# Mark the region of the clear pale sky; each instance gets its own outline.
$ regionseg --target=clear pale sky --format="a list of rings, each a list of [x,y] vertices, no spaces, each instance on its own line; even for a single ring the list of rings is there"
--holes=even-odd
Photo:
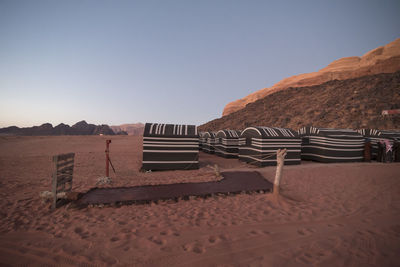
[[[255,91],[272,85],[282,79],[297,74],[317,71],[336,59],[349,56],[360,56],[372,49],[390,42],[400,37],[400,1],[367,1],[244,1],[201,0],[163,1],[104,1],[100,0],[86,1],[42,1],[0,0],[0,127],[15,125],[25,127],[51,122],[54,126],[62,122],[71,125],[81,120],[96,124],[118,125],[123,123],[146,122],[201,124],[221,116],[224,106],[229,102],[243,97]]]

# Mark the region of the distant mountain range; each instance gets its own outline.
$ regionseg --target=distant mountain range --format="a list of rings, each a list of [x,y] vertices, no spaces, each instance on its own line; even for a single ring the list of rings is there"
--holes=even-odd
[[[62,123],[54,127],[49,123],[45,123],[39,126],[27,127],[22,128],[15,126],[0,128],[0,135],[36,136],[68,135],[136,135],[142,135],[144,128],[144,123],[124,124],[117,126],[109,126],[105,124],[99,125],[89,124],[83,120],[71,126],[66,124]]]
[[[0,128],[0,135],[36,136],[68,135],[143,135],[144,125],[143,123],[125,124],[117,126],[109,126],[105,124],[99,125],[89,124],[83,120],[71,126],[66,124],[62,123],[54,127],[49,123],[45,123],[39,126],[28,127],[20,128],[15,126]]]
[[[124,133],[124,132],[128,134],[128,135],[132,135],[136,136],[139,135],[143,135],[144,129],[144,124],[142,123],[135,123],[131,124],[124,124],[115,126],[111,126],[111,129],[116,133],[120,132]]]
[[[61,135],[101,135],[99,134],[108,135],[115,135],[114,131],[107,125],[99,125],[89,124],[83,120],[71,126],[62,123],[54,127],[50,123],[46,123],[39,126],[21,128],[14,126],[4,128],[0,128],[0,135],[10,135],[33,136]]]

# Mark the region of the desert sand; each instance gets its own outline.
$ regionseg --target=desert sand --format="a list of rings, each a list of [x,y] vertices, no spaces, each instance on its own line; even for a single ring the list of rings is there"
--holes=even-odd
[[[298,166],[285,166],[281,183],[281,197],[277,200],[270,194],[244,194],[155,203],[142,205],[76,208],[66,205],[52,212],[49,203],[42,203],[38,193],[51,189],[52,156],[59,153],[76,152],[73,190],[84,192],[95,186],[97,178],[104,175],[104,153],[106,136],[60,136],[56,137],[0,137],[0,266],[11,266],[23,264],[35,266],[51,265],[74,266],[238,266],[400,266],[400,163],[367,163],[327,164],[304,162]],[[117,172],[111,175],[115,186],[128,186],[150,184],[209,181],[218,179],[209,165],[218,164],[222,171],[248,170],[260,172],[267,180],[274,181],[275,167],[256,168],[242,163],[235,159],[225,159],[200,152],[201,169],[186,171],[169,171],[146,173],[138,172],[141,165],[141,137],[129,136],[117,136],[112,138],[110,155]]]

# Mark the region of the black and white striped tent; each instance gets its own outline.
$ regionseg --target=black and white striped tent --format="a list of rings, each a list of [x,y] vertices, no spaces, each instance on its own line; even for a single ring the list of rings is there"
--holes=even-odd
[[[276,165],[276,153],[278,149],[287,149],[287,154],[285,158],[285,165],[292,164],[301,164],[301,159],[300,155],[301,151],[301,139],[297,132],[290,130],[290,129],[270,127],[247,127],[241,134],[239,144],[239,160],[259,166],[267,166]]]
[[[199,132],[199,151],[202,151],[203,149],[203,144],[205,140],[204,136],[205,132]]]
[[[215,151],[215,134],[216,133],[209,131],[203,133],[203,138],[202,143],[203,141],[202,149],[204,152],[213,154]]]
[[[364,155],[363,156],[364,146],[364,137],[355,130],[347,129],[334,129],[310,127],[303,127],[298,132],[302,139],[302,145],[301,158],[303,159],[329,163],[334,162],[352,162],[363,161]]]
[[[240,131],[234,130],[221,130],[216,133],[215,140],[215,154],[227,158],[238,158],[239,147],[239,143]]]
[[[164,170],[187,169],[197,169],[199,165],[198,159],[199,145],[199,136],[197,130],[197,126],[191,125],[158,124],[158,123],[146,123],[143,136],[143,155],[142,168],[146,170]]]
[[[371,159],[375,159],[377,158],[378,150],[378,141],[383,140],[387,139],[393,146],[394,141],[400,141],[400,132],[383,130],[373,129],[361,129],[357,131],[367,139],[367,138],[370,140],[371,144]]]

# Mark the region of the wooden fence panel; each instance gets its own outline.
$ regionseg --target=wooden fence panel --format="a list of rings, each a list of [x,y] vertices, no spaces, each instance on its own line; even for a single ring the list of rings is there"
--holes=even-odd
[[[57,208],[57,204],[59,199],[58,196],[59,193],[66,193],[72,191],[72,186],[74,163],[74,159],[75,153],[69,153],[67,154],[63,154],[54,156],[53,159],[54,166],[54,170],[52,178],[52,186],[53,200],[52,209]]]

